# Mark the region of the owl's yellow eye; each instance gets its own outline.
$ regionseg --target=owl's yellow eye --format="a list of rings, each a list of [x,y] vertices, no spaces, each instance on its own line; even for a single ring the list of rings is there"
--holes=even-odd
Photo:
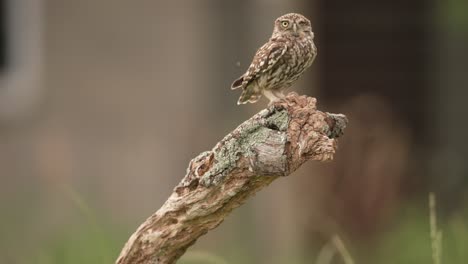
[[[284,26],[284,28],[288,27],[289,23],[288,21],[282,21],[281,24],[283,28]]]

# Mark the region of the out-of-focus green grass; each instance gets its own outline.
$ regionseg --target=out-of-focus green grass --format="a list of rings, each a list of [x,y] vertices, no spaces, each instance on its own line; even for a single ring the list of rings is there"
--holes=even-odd
[[[80,219],[77,224],[72,224],[56,232],[56,235],[51,237],[40,247],[36,253],[32,255],[33,260],[26,263],[50,264],[55,263],[71,264],[86,263],[113,263],[118,255],[122,246],[128,235],[120,229],[104,224],[112,221],[98,220],[98,214],[95,209],[88,205],[81,195],[71,188],[65,186],[62,190],[64,194],[70,201],[78,213]]]
[[[74,264],[113,263],[129,235],[134,229],[130,227],[120,228],[108,226],[106,220],[102,218],[98,221],[94,220],[92,211],[83,204],[78,207],[86,221],[81,221],[61,229],[37,246],[37,249],[25,255],[7,259],[9,263],[66,264]],[[392,225],[386,227],[386,231],[379,235],[376,243],[372,243],[347,240],[350,245],[346,245],[350,250],[355,263],[404,264],[433,263],[432,258],[429,218],[429,209],[418,202],[418,206],[411,206],[401,209]],[[467,263],[468,257],[468,216],[465,212],[438,219],[438,228],[443,231],[442,246],[442,263],[459,264]],[[219,264],[252,263],[259,263],[257,259],[240,250],[236,250],[236,244],[230,249],[220,249],[220,252],[212,252],[188,251],[179,262],[183,264],[214,263]],[[285,263],[305,264],[315,263],[314,257],[299,256],[296,251],[289,261],[279,260],[274,264]],[[335,256],[333,263],[340,263],[339,256]],[[242,241],[238,241],[238,249],[242,249]],[[319,249],[312,249],[310,253]],[[74,201],[79,205],[79,201]]]
[[[428,208],[420,208],[408,207],[401,211],[396,225],[380,238],[380,243],[376,255],[375,263],[393,263],[403,263],[433,263],[430,234],[429,213]],[[468,262],[468,215],[465,213],[460,213],[443,218],[438,217],[438,229],[442,231],[442,259],[441,263],[457,264],[458,263],[463,264]]]
[[[113,263],[119,253],[125,239],[123,233],[110,230],[97,230],[92,226],[83,226],[79,227],[71,227],[44,243],[40,249],[32,256],[32,260],[25,263],[51,264],[52,263],[74,264],[91,263]]]

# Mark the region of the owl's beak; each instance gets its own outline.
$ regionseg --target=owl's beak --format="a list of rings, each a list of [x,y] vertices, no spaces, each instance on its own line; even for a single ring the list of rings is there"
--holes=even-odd
[[[297,33],[297,25],[295,22],[293,25],[293,29],[294,33]]]

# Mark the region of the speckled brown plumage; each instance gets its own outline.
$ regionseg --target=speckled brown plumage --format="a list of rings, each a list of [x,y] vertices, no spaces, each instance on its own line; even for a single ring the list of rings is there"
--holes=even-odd
[[[317,50],[313,42],[314,34],[312,30],[310,21],[302,15],[294,13],[290,13],[282,16],[276,19],[272,36],[256,53],[251,64],[246,72],[231,84],[231,89],[243,88],[243,91],[237,104],[256,103],[263,94],[272,102],[284,97],[283,92],[293,84],[313,62],[317,53]]]

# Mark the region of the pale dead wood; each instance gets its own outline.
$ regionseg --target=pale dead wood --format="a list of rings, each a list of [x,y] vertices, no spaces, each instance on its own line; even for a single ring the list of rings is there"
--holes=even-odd
[[[347,124],[345,115],[320,112],[316,108],[316,98],[299,96],[295,93],[290,93],[285,100],[278,102],[250,118],[220,141],[211,151],[204,152],[190,161],[185,177],[175,188],[172,194],[160,209],[146,220],[129,239],[116,262],[120,264],[153,263],[161,264],[174,263],[183,255],[187,248],[195,243],[198,238],[219,225],[232,210],[245,202],[247,198],[279,177],[289,175],[307,160],[327,161],[332,160],[337,147],[336,138],[340,136]]]

